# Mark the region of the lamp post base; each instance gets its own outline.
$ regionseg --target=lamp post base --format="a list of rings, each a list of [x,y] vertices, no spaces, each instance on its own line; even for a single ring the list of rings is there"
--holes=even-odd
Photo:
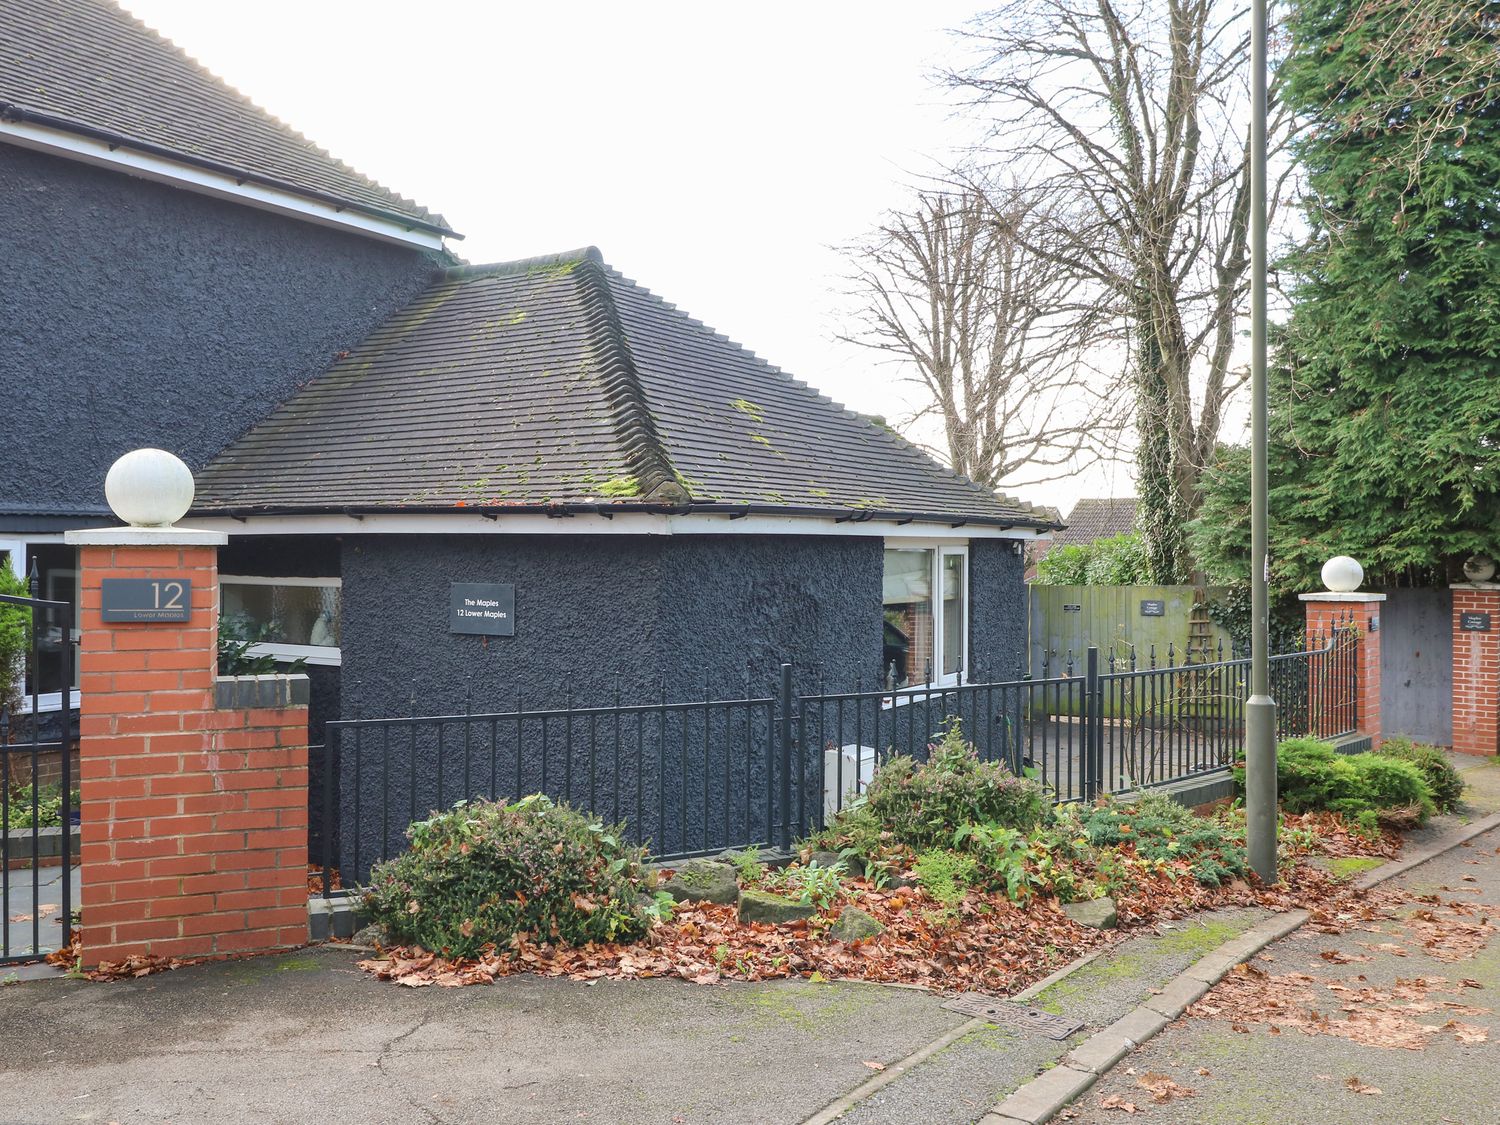
[[[1252,695],[1246,703],[1246,784],[1247,848],[1250,865],[1264,884],[1271,885],[1277,881],[1277,838],[1278,816],[1276,750],[1276,703],[1268,695]]]

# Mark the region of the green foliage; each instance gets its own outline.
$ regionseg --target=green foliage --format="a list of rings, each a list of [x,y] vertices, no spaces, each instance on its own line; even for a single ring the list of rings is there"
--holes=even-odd
[[[879,769],[867,790],[864,807],[894,842],[918,851],[951,845],[955,831],[963,824],[980,823],[1028,831],[1040,823],[1050,807],[1043,788],[1032,780],[1014,777],[1001,764],[980,762],[975,748],[964,740],[960,722],[955,717],[946,723],[939,741],[929,747],[929,760],[921,765],[904,755],[893,758]]]
[[[1459,773],[1440,748],[1431,745],[1416,743],[1405,737],[1393,737],[1385,740],[1375,753],[1409,762],[1419,769],[1427,783],[1437,810],[1445,812],[1456,809],[1462,797],[1464,783]]]
[[[1183,862],[1194,879],[1205,885],[1216,886],[1229,879],[1244,876],[1248,870],[1243,834],[1227,822],[1199,817],[1163,794],[1144,793],[1132,804],[1108,802],[1080,811],[1081,827],[1090,844],[1103,850],[1132,844],[1137,855],[1148,861]],[[1108,880],[1109,867],[1101,856],[1101,870]]]
[[[225,676],[270,675],[279,673],[296,674],[305,671],[306,663],[304,657],[288,661],[269,654],[252,655],[250,649],[255,645],[263,642],[272,634],[269,624],[254,625],[244,618],[221,618],[218,638],[217,657],[218,675]]]
[[[1228,445],[1220,444],[1199,476],[1200,500],[1196,518],[1187,525],[1188,542],[1196,565],[1213,583],[1226,585],[1247,584],[1250,578],[1250,448],[1246,445]]]
[[[922,888],[943,906],[951,909],[959,905],[967,893],[981,882],[980,864],[974,856],[942,848],[933,848],[920,853],[913,867],[913,872]]]
[[[1082,545],[1068,545],[1049,551],[1037,564],[1036,583],[1044,585],[1132,585],[1149,582],[1149,570],[1145,544],[1140,532],[1130,532]]]
[[[0,603],[0,710],[17,708],[22,691],[25,660],[30,647],[31,627],[31,610],[21,607]],[[4,557],[0,555],[0,594],[23,597],[29,597],[29,588],[26,581],[13,573]]]
[[[638,939],[665,912],[660,899],[643,904],[646,877],[642,867],[643,849],[622,844],[620,830],[536,794],[509,805],[484,802],[463,803],[408,828],[409,852],[374,867],[366,897],[372,920],[385,926],[397,941],[458,957],[475,955],[490,943],[503,947],[524,932],[539,941],[573,945]]]
[[[1363,824],[1372,824],[1380,810],[1415,809],[1420,820],[1434,812],[1433,794],[1420,769],[1411,762],[1371,753],[1341,755],[1327,744],[1313,739],[1291,739],[1277,745],[1278,791],[1282,808],[1289,812],[1329,811],[1344,814]],[[1234,769],[1235,780],[1243,793],[1244,771],[1243,762]]]
[[[803,904],[815,906],[819,909],[826,909],[840,899],[843,893],[843,879],[847,872],[847,866],[841,861],[826,867],[815,862],[787,867],[764,875],[762,885],[768,889],[787,896]]]
[[[741,883],[755,883],[764,875],[766,868],[759,860],[759,846],[751,845],[744,849],[733,853],[729,858],[730,863],[736,868],[738,878]]]
[[[986,885],[1001,890],[1014,902],[1028,898],[1031,888],[1027,870],[1028,847],[1024,835],[1016,829],[991,824],[969,823],[960,826],[954,833],[953,847],[967,851],[978,861],[984,871]]]
[[[1292,315],[1279,341],[1272,385],[1272,564],[1279,581],[1292,588],[1310,588],[1327,556],[1345,552],[1361,560],[1373,585],[1444,582],[1446,563],[1495,546],[1495,513],[1500,504],[1500,263],[1495,186],[1500,180],[1500,87],[1494,65],[1500,39],[1493,3],[1462,5],[1452,25],[1432,26],[1436,10],[1455,6],[1379,0],[1306,0],[1289,8],[1290,53],[1279,73],[1283,104],[1305,122],[1294,152],[1306,174],[1305,210],[1310,236],[1284,265],[1294,279]],[[1480,60],[1471,83],[1451,81],[1456,58]]]
[[[9,824],[12,829],[30,830],[36,828],[48,828],[61,827],[64,822],[63,802],[60,785],[54,784],[38,786],[36,794],[36,813],[33,817],[33,794],[30,784],[13,784],[10,789],[9,806]],[[75,788],[70,792],[69,811],[79,809],[79,791]]]

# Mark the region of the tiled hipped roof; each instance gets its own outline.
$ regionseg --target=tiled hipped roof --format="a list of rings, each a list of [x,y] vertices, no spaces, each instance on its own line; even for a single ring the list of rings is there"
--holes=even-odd
[[[241,513],[639,505],[794,512],[856,519],[893,516],[1023,527],[1050,526],[1052,521],[939,466],[913,445],[836,404],[676,309],[604,264],[596,249],[548,258],[446,271],[425,294],[221,454],[200,476],[196,511]]]
[[[1134,528],[1138,500],[1132,498],[1087,498],[1078,500],[1066,519],[1066,529],[1052,536],[1052,548],[1068,545],[1083,545],[1131,532]]]
[[[106,0],[0,0],[0,119],[26,121],[213,168],[433,230],[449,233],[443,219],[354,171],[222,82],[168,41]]]

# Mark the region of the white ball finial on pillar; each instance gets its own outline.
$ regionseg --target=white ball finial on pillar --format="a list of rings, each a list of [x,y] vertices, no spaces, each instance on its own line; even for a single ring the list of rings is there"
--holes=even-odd
[[[1362,566],[1354,558],[1341,554],[1330,559],[1322,566],[1321,577],[1327,590],[1339,593],[1351,593],[1357,590],[1363,581],[1364,575]]]
[[[171,526],[189,510],[195,494],[192,473],[183,461],[171,453],[156,448],[143,448],[127,453],[114,462],[105,479],[105,494],[110,507],[121,520],[134,527],[162,528]]]

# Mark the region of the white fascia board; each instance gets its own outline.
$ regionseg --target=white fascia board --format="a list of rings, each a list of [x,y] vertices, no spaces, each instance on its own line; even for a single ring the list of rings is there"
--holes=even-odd
[[[538,513],[514,513],[491,519],[476,513],[376,513],[360,517],[338,514],[251,516],[245,518],[188,516],[193,527],[239,535],[659,535],[800,535],[869,537],[954,542],[982,539],[1031,540],[1040,537],[1036,529],[967,524],[955,528],[950,523],[880,520],[845,522],[810,517],[754,515],[731,519],[728,514],[695,513],[682,515],[627,512],[608,518],[593,513],[551,518]]]
[[[340,210],[333,204],[249,181],[241,182],[233,176],[121,147],[111,147],[108,143],[29,123],[0,121],[0,141],[106,168],[184,189],[329,227],[352,231],[389,243],[439,250],[443,249],[443,238],[438,232],[416,229],[350,208]]]

